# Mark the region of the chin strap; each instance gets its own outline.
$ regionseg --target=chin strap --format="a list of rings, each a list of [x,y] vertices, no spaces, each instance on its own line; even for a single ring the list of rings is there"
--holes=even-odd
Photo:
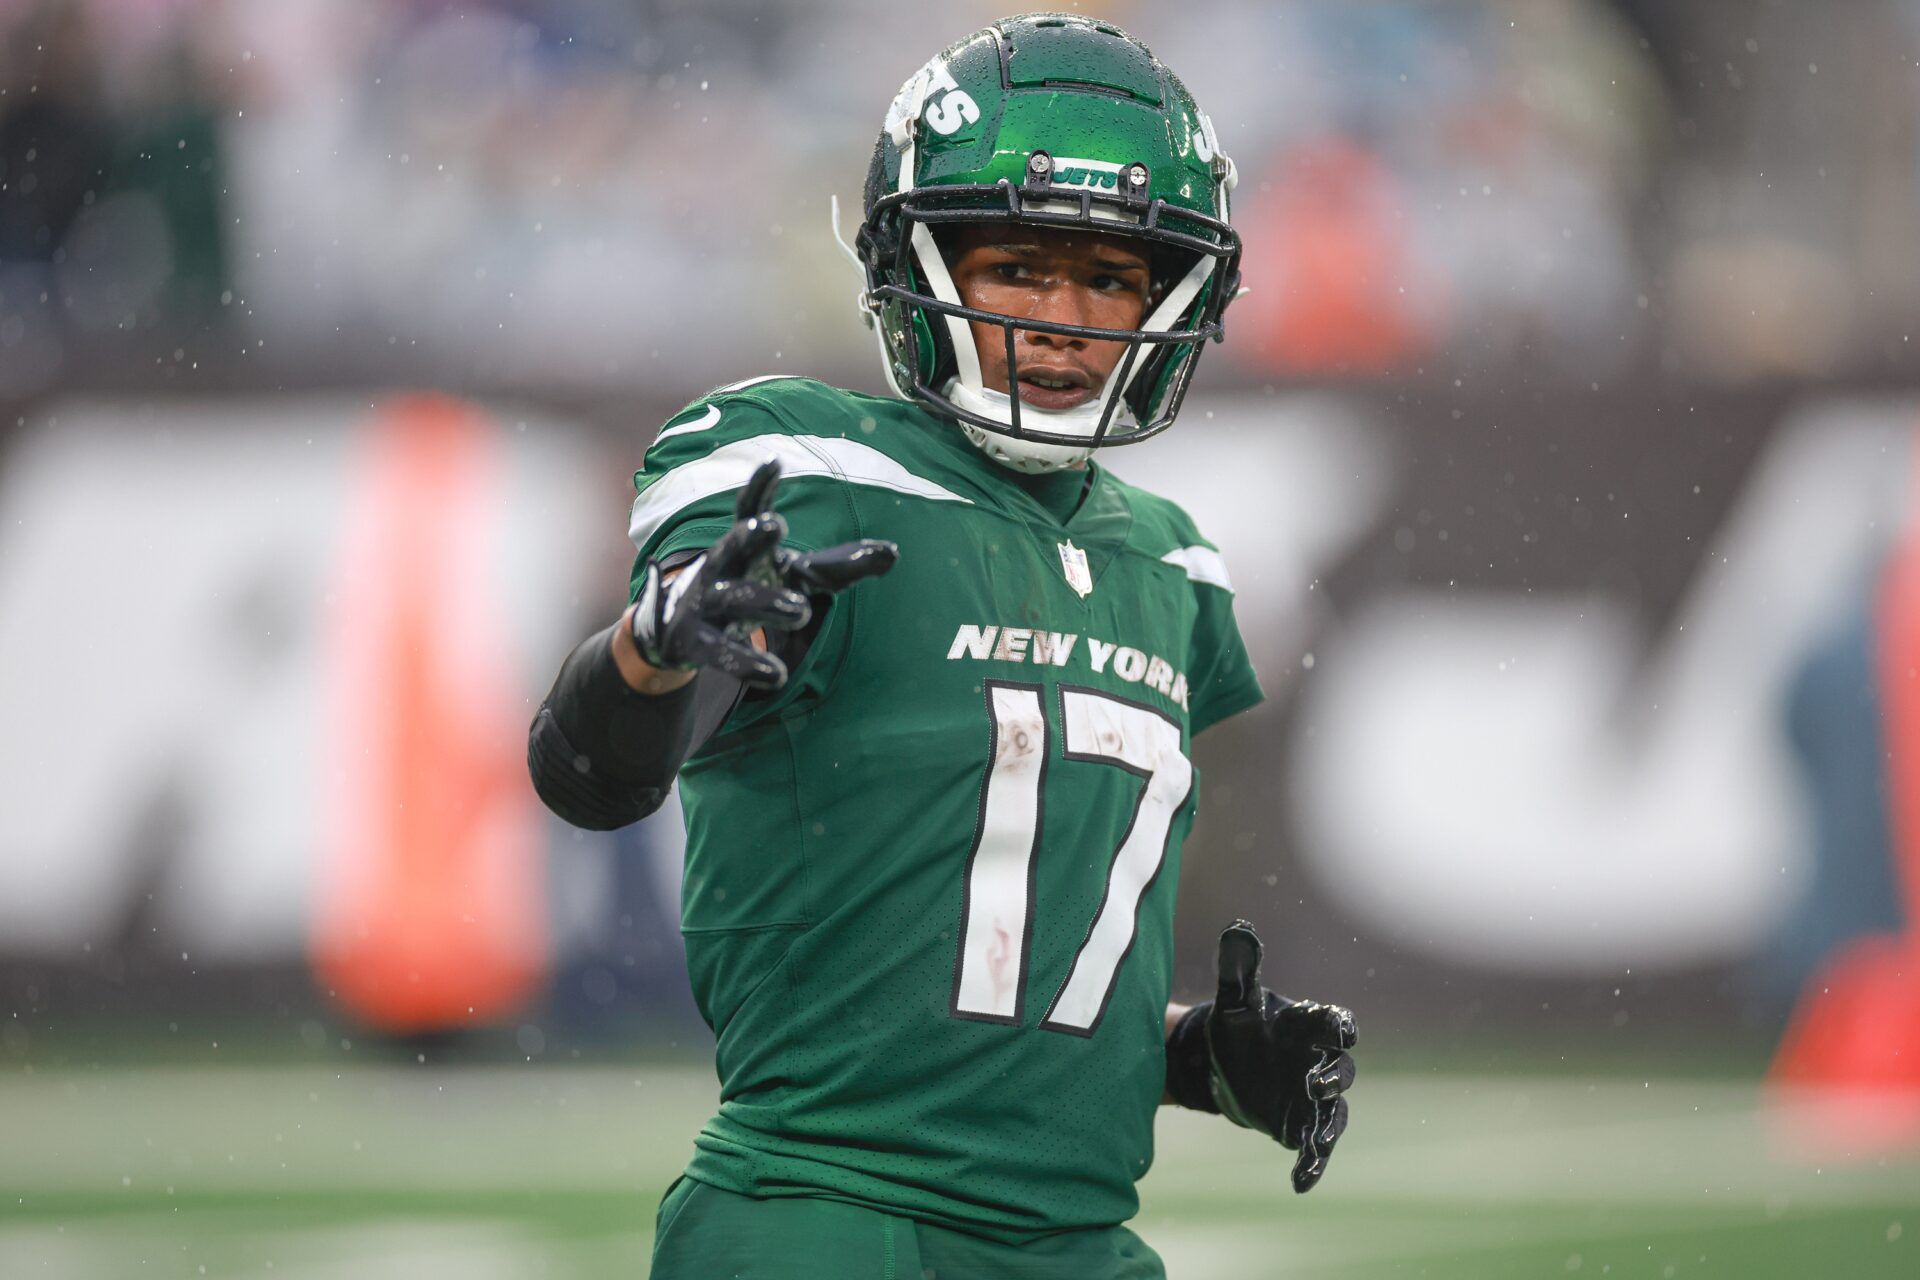
[[[1025,440],[992,432],[964,420],[959,424],[967,438],[995,461],[1012,469],[1028,473],[1042,473],[1074,467],[1086,461],[1092,455],[1092,447]],[[956,376],[942,393],[963,409],[1003,421],[1011,421],[1011,398],[1007,393],[971,386]],[[1045,410],[1023,405],[1021,412],[1024,420],[1029,418],[1044,429],[1056,429],[1062,426],[1082,426],[1089,436],[1098,423],[1102,400],[1070,410]]]
[[[973,424],[963,422],[958,424],[966,438],[995,462],[1012,470],[1028,474],[1043,474],[1082,466],[1090,457],[1092,451],[1068,449],[1063,446],[1025,443],[991,433]],[[1017,455],[1006,448],[1008,444],[1033,449],[1059,450],[1061,456],[1057,458]]]

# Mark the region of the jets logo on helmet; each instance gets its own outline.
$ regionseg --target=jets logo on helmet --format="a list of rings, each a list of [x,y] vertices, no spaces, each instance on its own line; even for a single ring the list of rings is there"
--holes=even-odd
[[[890,107],[884,126],[885,132],[894,139],[896,146],[905,146],[909,138],[910,121],[923,117],[928,127],[942,136],[951,135],[963,125],[979,120],[979,107],[972,97],[960,88],[947,69],[943,57],[935,56],[906,82]]]
[[[1143,440],[1173,423],[1206,341],[1222,338],[1224,312],[1237,290],[1240,240],[1230,224],[1229,195],[1236,176],[1211,124],[1181,82],[1140,43],[1113,25],[1073,15],[1037,14],[1005,19],[948,48],[910,77],[892,103],[874,151],[855,248],[867,281],[860,301],[873,320],[893,390],[959,422],[974,442],[1008,465],[1035,472],[1079,464],[1097,447]],[[947,228],[992,221],[1087,230],[1139,240],[1155,266],[1148,312],[1135,329],[1106,329],[1009,317],[963,305],[942,255],[938,236]],[[1098,396],[1071,409],[1048,410],[984,385],[970,321],[998,325],[1011,352],[1015,330],[1126,344],[1124,354]]]
[[[1196,112],[1199,123],[1192,136],[1192,146],[1197,157],[1207,163],[1211,163],[1220,150],[1211,120],[1204,112]]]
[[[1052,180],[1054,186],[1067,188],[1083,186],[1097,190],[1118,191],[1122,176],[1121,165],[1097,160],[1066,157],[1053,157],[1052,164],[1054,169]]]

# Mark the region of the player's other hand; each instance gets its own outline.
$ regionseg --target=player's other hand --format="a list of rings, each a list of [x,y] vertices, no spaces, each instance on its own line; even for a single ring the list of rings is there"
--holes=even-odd
[[[772,508],[781,473],[778,462],[768,461],[756,470],[737,498],[734,524],[707,550],[666,581],[656,563],[650,561],[632,619],[632,636],[643,659],[660,669],[712,666],[756,687],[777,688],[787,680],[787,667],[778,657],[755,646],[749,637],[757,627],[792,631],[806,625],[812,615],[811,596],[829,596],[862,579],[887,572],[898,558],[896,545],[869,538],[813,552],[796,552],[780,545],[787,531],[784,519]]]
[[[1298,1154],[1291,1181],[1297,1193],[1309,1191],[1323,1175],[1333,1147],[1348,1123],[1348,1101],[1342,1096],[1355,1080],[1355,1063],[1348,1051],[1357,1042],[1353,1014],[1339,1006],[1291,1000],[1261,986],[1259,972],[1262,948],[1252,925],[1239,919],[1221,933],[1218,957],[1218,989],[1214,1000],[1194,1007],[1181,1017],[1168,1041],[1168,1090],[1179,1104],[1224,1115],[1238,1124],[1264,1132]]]

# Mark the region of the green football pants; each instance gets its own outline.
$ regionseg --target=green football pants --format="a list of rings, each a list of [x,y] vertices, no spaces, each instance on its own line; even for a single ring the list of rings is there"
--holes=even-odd
[[[1165,1280],[1160,1258],[1130,1230],[1120,1226],[1063,1232],[1018,1245],[1005,1244],[845,1203],[805,1197],[753,1199],[683,1177],[668,1191],[659,1208],[651,1274],[654,1280]]]

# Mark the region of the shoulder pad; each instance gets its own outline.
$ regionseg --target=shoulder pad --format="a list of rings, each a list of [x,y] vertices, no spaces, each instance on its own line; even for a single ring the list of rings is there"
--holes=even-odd
[[[1138,549],[1157,559],[1182,569],[1191,581],[1233,591],[1224,561],[1215,545],[1199,533],[1196,523],[1186,510],[1172,500],[1131,485],[1126,485],[1137,516],[1132,539]]]
[[[817,386],[825,386],[816,380],[799,375],[771,374],[751,377],[717,387],[700,399],[705,400],[739,392],[777,382],[792,382],[811,383]]]
[[[670,418],[654,438],[654,444],[683,437],[706,436],[700,440],[687,442],[711,448],[740,432],[731,429],[713,430],[725,421],[729,429],[737,425],[750,428],[750,433],[831,431],[834,412],[850,412],[852,405],[850,394],[811,378],[792,375],[765,375],[722,386],[698,398]]]

